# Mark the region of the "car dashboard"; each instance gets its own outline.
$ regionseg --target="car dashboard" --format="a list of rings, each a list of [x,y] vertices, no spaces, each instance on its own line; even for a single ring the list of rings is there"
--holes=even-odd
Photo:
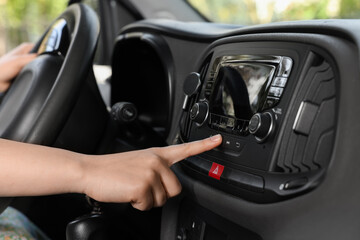
[[[162,210],[161,239],[197,240],[228,239],[351,239],[359,235],[360,194],[357,190],[359,162],[357,158],[360,150],[357,146],[357,137],[360,133],[359,110],[360,71],[359,66],[360,20],[326,20],[277,23],[250,27],[208,23],[186,23],[169,20],[144,20],[129,25],[122,29],[115,42],[112,60],[111,102],[131,102],[138,108],[138,120],[167,145],[197,140],[218,134],[222,134],[223,142],[218,148],[186,159],[172,167],[184,187],[179,197],[169,200]],[[148,147],[165,144],[150,137],[143,139],[125,129],[121,139],[135,148]]]

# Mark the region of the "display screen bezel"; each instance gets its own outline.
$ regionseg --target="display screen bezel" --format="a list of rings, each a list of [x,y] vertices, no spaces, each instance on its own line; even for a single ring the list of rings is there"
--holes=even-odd
[[[244,55],[227,55],[215,59],[210,69],[210,77],[209,81],[213,83],[212,92],[208,99],[209,99],[209,107],[210,105],[208,123],[210,127],[221,130],[234,132],[237,134],[246,134],[249,120],[253,114],[260,112],[266,100],[269,89],[271,86],[273,79],[276,74],[278,66],[281,60],[281,56],[272,56],[270,55],[266,56]],[[219,74],[222,68],[228,67],[229,66],[252,66],[255,68],[260,67],[264,67],[269,69],[268,73],[262,87],[263,88],[258,97],[256,106],[245,116],[239,117],[228,115],[214,111],[214,98],[218,88],[222,83],[223,79],[219,78]],[[245,90],[248,91],[247,85]]]
[[[269,62],[265,60],[263,61],[258,58],[257,57],[257,61],[248,61],[248,59],[241,55],[238,58],[227,56],[216,59],[214,64],[216,70],[214,71],[213,78],[215,81],[214,86],[215,86],[212,92],[210,100],[210,112],[215,113],[211,111],[212,107],[214,104],[214,97],[218,94],[219,88],[223,84],[224,78],[219,76],[223,68],[230,68],[234,69],[239,68],[245,68],[254,70],[250,73],[255,73],[259,74],[255,69],[266,69],[265,73],[258,77],[253,77],[257,80],[254,81],[262,81],[262,83],[255,87],[252,94],[248,94],[249,100],[249,106],[251,110],[251,115],[252,115],[260,111],[265,101],[268,91],[270,87],[276,71],[277,67],[275,60]],[[243,75],[241,76],[239,75],[238,79],[233,81],[243,81],[244,85],[247,89],[241,89],[239,90],[245,93],[249,93],[250,85],[250,79],[243,79]],[[228,117],[240,118],[233,115],[235,114],[220,114],[218,112],[215,114],[224,115]],[[244,120],[249,120],[252,116],[247,116]],[[265,78],[260,80],[261,77]],[[217,60],[221,58],[221,61]],[[243,60],[238,60],[241,58]]]

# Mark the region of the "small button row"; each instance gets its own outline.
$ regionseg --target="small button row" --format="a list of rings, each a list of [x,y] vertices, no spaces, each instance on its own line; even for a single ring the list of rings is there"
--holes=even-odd
[[[238,139],[230,137],[224,136],[223,135],[223,140],[221,146],[220,144],[219,150],[228,150],[234,152],[240,152],[243,148],[245,146],[245,142],[241,141]]]
[[[207,82],[205,86],[204,97],[208,99],[209,99],[209,98],[211,94],[214,83],[214,79],[212,76]]]
[[[283,88],[279,87],[270,87],[268,95],[269,96],[280,98],[283,92]]]
[[[232,118],[222,116],[214,114],[210,114],[210,127],[215,130],[219,130],[225,132],[240,135],[246,135],[248,130],[248,121]]]
[[[276,77],[273,80],[270,88],[265,102],[263,106],[263,110],[265,110],[275,106],[279,101],[283,93],[284,89],[286,85],[291,72],[292,64],[293,62],[291,58],[287,57],[282,57],[282,59],[279,65]]]
[[[284,88],[287,82],[287,78],[281,77],[276,77],[273,81],[272,86],[276,87],[280,87]]]
[[[267,98],[264,105],[264,109],[268,109],[274,106],[278,103],[280,99],[275,97],[267,97]]]

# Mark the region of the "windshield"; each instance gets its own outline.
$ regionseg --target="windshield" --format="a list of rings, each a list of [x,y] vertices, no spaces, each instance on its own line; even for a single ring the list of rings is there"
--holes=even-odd
[[[230,23],[248,25],[266,23],[280,21],[318,19],[343,18],[360,18],[360,0],[188,0],[189,3],[204,16],[211,21],[223,23]]]

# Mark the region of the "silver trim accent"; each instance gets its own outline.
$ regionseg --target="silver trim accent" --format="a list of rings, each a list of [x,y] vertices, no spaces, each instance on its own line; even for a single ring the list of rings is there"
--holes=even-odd
[[[206,121],[208,119],[209,113],[209,103],[206,101],[200,101],[196,103],[193,105],[197,104],[199,105],[199,103],[205,103],[207,106],[207,111],[204,119],[202,123],[199,123],[195,122],[195,123],[197,127],[201,127]],[[199,107],[196,116],[199,113],[200,109],[200,107]],[[190,119],[193,120],[193,117],[192,119],[190,115]]]
[[[302,101],[298,109],[294,122],[292,129],[293,131],[295,130],[298,123],[299,119],[304,107],[305,102],[303,101]]]
[[[261,62],[276,63],[280,63],[282,60],[282,56],[268,55],[235,55],[231,56],[226,56],[222,57],[222,62]]]
[[[132,33],[127,33],[125,34],[125,38],[141,38],[143,37],[145,33],[141,32],[130,32]]]
[[[183,102],[182,109],[185,110],[186,109],[189,101],[189,96],[185,94],[184,93],[185,97]]]
[[[259,116],[259,123],[254,131],[252,131],[249,127],[249,131],[252,135],[253,134],[261,127],[261,117],[260,113],[257,113],[253,115],[249,122],[249,126],[250,126],[251,120],[254,116]]]
[[[275,72],[276,70],[279,71],[282,66],[281,66],[284,62],[284,64],[288,63],[290,66],[290,72],[293,64],[293,60],[289,57],[285,56],[267,55],[226,55],[221,57],[217,57],[212,64],[211,69],[210,67],[209,72],[213,72],[213,76],[209,76],[215,79],[217,78],[218,72],[221,66],[225,64],[238,63],[252,63],[273,64],[277,64],[277,66],[273,66],[275,71],[271,74],[269,83],[270,82],[272,82],[274,78],[276,73],[276,76],[278,76],[278,72]],[[291,75],[289,71],[288,76]],[[280,75],[280,77],[285,77],[281,75]]]
[[[197,126],[199,127],[203,125],[206,121],[208,119],[209,113],[209,105],[207,101],[204,101],[204,102],[207,106],[207,110],[206,115],[203,122],[200,124],[196,123]]]

